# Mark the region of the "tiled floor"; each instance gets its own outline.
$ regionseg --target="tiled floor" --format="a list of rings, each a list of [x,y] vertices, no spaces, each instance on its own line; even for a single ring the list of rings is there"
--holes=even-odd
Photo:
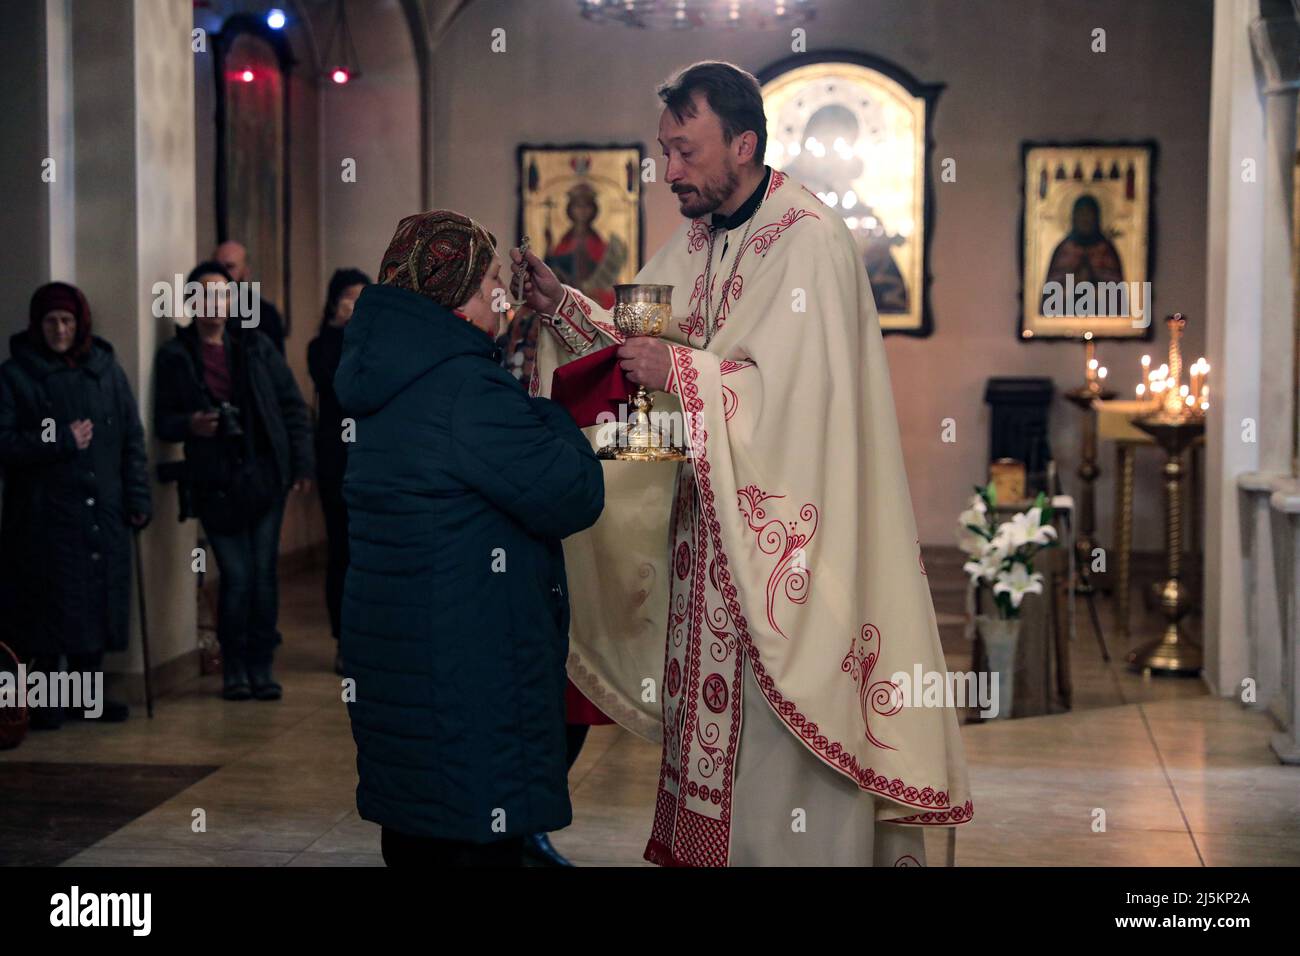
[[[1199,681],[1149,681],[1102,667],[1090,633],[1082,630],[1074,648],[1076,680],[1082,702],[1072,713],[963,726],[974,791],[975,819],[957,830],[957,865],[1300,865],[1300,768],[1278,766],[1266,744],[1273,725],[1267,716],[1206,695]],[[196,679],[184,692],[159,701],[153,721],[137,717],[121,726],[69,725],[60,731],[32,736],[20,749],[0,754],[0,774],[4,761],[216,765],[221,768],[68,860],[70,865],[379,865],[378,828],[359,819],[354,808],[355,753],[339,688],[315,577],[304,576],[285,583],[280,674],[287,694],[281,703],[224,703],[217,697],[217,678]],[[576,823],[553,839],[579,865],[639,865],[652,810],[659,750],[615,727],[595,727],[570,779]],[[932,567],[952,667],[968,667],[951,615]],[[943,862],[943,832],[927,834],[931,863]]]

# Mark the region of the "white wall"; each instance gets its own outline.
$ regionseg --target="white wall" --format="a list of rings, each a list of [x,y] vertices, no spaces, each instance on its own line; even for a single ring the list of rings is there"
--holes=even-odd
[[[335,268],[358,267],[373,277],[399,219],[420,211],[421,160],[419,152],[420,107],[418,74],[413,43],[405,17],[398,0],[348,1],[348,10],[363,74],[358,81],[344,85],[326,83],[322,89],[321,172],[322,283]],[[356,161],[356,182],[343,182],[341,164],[348,158]],[[319,24],[318,36],[326,35],[327,24]]]

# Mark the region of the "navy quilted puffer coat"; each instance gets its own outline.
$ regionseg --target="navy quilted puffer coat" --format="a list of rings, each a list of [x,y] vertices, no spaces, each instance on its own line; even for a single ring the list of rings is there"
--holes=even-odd
[[[347,676],[356,680],[356,699],[349,708],[359,767],[358,806],[361,817],[408,835],[485,842],[562,828],[572,822],[565,763],[564,698],[568,624],[567,590],[560,539],[594,524],[604,504],[602,469],[585,438],[564,410],[546,399],[533,399],[500,364],[491,337],[420,294],[377,284],[364,289],[348,327],[334,387],[345,413],[357,422],[344,482],[351,560],[345,585],[341,645]]]

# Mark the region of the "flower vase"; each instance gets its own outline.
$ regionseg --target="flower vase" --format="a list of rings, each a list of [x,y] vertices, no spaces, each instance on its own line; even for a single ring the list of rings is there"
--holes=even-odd
[[[980,614],[975,621],[985,648],[988,671],[999,673],[998,696],[998,717],[1009,719],[1012,715],[1012,705],[1014,698],[1014,682],[1017,648],[1021,621],[1017,618],[1008,619]]]

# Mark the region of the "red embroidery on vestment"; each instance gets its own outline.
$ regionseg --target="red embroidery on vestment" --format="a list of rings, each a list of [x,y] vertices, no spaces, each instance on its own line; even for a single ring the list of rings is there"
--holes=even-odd
[[[730,421],[738,409],[739,399],[737,392],[723,383],[722,388],[724,408],[724,420]],[[754,362],[739,362],[731,360],[721,360],[720,365],[720,374],[724,376],[748,368],[754,367]]]
[[[556,312],[556,317],[565,320],[569,326],[588,343],[594,342],[596,334],[590,323],[590,307],[578,296],[566,290],[560,306]],[[581,311],[581,318],[577,315]]]
[[[681,674],[680,667],[676,659],[670,661],[667,677],[667,688],[670,696],[676,696],[681,684]]]
[[[693,220],[687,235],[688,247],[688,254],[694,254],[707,245],[708,239],[708,229],[703,219],[698,218]]]
[[[906,817],[894,819],[887,822],[902,825],[930,825],[945,826],[964,823],[973,818],[973,806],[972,801],[968,800],[960,807],[952,807],[944,810],[923,812]]]
[[[705,331],[705,318],[702,312],[705,300],[704,272],[700,272],[696,279],[688,303],[687,310],[688,314],[686,320],[678,323],[678,328],[685,334],[688,339],[696,335],[703,336]],[[712,281],[716,283],[716,275]]]
[[[722,388],[724,408],[724,419],[730,422],[738,407],[739,399],[735,391],[729,387],[724,385]]]
[[[783,232],[796,222],[806,217],[821,219],[819,215],[810,210],[791,207],[778,222],[771,223],[755,231],[747,242],[746,249],[752,246],[755,253],[764,257],[772,244],[780,237]]]
[[[872,732],[870,726],[870,715],[872,711],[881,716],[888,717],[897,714],[903,707],[902,697],[896,684],[888,680],[881,680],[871,683],[870,676],[879,660],[881,649],[881,637],[877,628],[869,623],[863,626],[860,637],[855,636],[841,666],[842,671],[850,674],[857,685],[866,738],[877,747],[889,750],[898,749],[880,741]]]
[[[757,682],[776,713],[822,761],[854,780],[861,789],[923,811],[891,822],[912,825],[948,825],[968,822],[973,816],[973,804],[969,799],[961,807],[949,806],[949,792],[910,785],[898,778],[891,779],[859,764],[854,754],[825,736],[814,722],[808,721],[793,701],[785,699],[764,667],[751,638],[729,573],[710,477],[711,466],[707,454],[707,433],[700,416],[705,406],[697,388],[698,371],[693,365],[692,348],[670,344],[687,423],[697,494],[705,520],[697,522],[702,541],[706,524],[717,558],[717,581]],[[662,790],[662,777],[654,829],[645,859],[664,865],[687,862],[674,856],[665,838],[672,839],[674,819],[680,828],[686,808],[679,808],[679,799]],[[724,822],[720,835],[724,862],[729,831]]]
[[[777,592],[783,589],[788,600],[795,604],[804,604],[807,600],[810,577],[804,547],[815,535],[820,513],[812,503],[805,503],[798,513],[801,522],[812,522],[812,527],[805,532],[797,522],[768,517],[763,501],[784,498],[784,495],[770,495],[751,484],[738,491],[738,506],[752,531],[756,532],[758,545],[763,554],[779,554],[776,565],[769,576],[767,584],[767,619],[772,628],[783,637],[788,637],[776,622],[774,614]]]
[[[724,285],[722,301],[716,323],[715,332],[720,331],[725,324],[732,306],[741,297],[743,285],[743,277],[738,272],[729,284]]]
[[[713,673],[705,680],[703,686],[703,695],[706,706],[714,713],[722,713],[726,708],[728,697],[728,689],[725,681],[720,674]]]
[[[782,186],[787,178],[784,173],[778,170],[774,170],[771,177],[768,190],[764,197],[764,202],[768,198],[778,189]]]

